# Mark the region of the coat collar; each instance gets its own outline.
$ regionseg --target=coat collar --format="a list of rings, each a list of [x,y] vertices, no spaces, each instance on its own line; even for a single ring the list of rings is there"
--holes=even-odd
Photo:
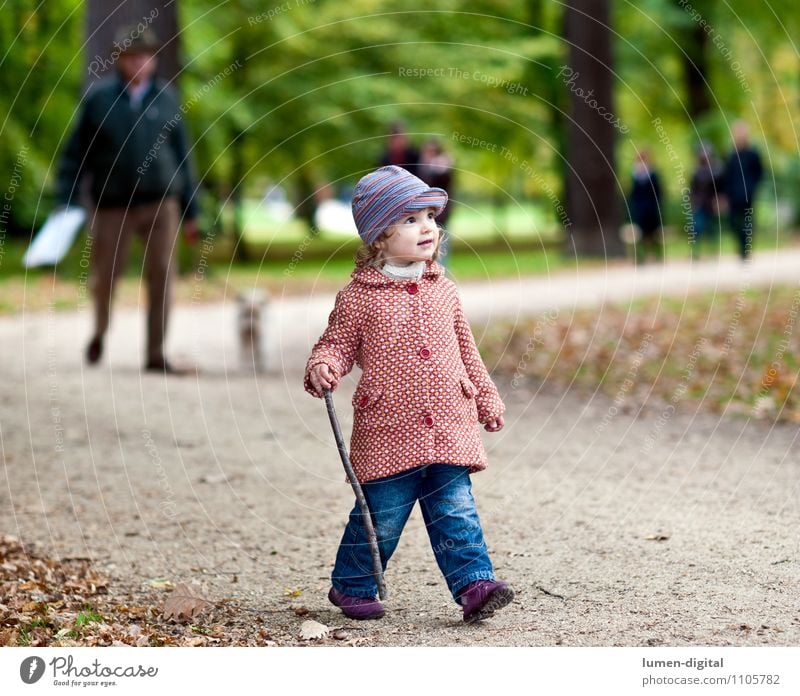
[[[389,277],[376,268],[371,266],[356,268],[351,275],[353,281],[363,285],[374,287],[387,287],[391,286],[404,285],[410,282],[415,282],[410,279],[394,279]],[[435,281],[444,276],[445,270],[443,266],[435,261],[428,261],[421,280],[428,280]]]

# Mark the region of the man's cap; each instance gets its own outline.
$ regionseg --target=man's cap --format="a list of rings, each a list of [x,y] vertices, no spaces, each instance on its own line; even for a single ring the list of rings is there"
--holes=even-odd
[[[130,53],[149,53],[154,54],[160,49],[162,45],[154,31],[148,26],[144,26],[140,23],[121,27],[116,33],[113,49],[121,54]]]
[[[445,207],[448,200],[448,193],[443,189],[429,186],[422,180],[401,167],[390,165],[378,169],[363,177],[357,184],[352,201],[352,212],[359,235],[366,244],[370,244],[377,240],[386,229],[407,213],[431,207],[435,209],[438,216]]]

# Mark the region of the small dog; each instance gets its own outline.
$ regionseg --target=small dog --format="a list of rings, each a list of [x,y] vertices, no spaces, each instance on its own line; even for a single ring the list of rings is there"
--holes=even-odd
[[[265,369],[263,353],[263,315],[269,300],[265,292],[258,290],[254,290],[248,293],[240,293],[237,297],[237,320],[241,359],[243,369],[251,370],[257,373],[263,373]]]

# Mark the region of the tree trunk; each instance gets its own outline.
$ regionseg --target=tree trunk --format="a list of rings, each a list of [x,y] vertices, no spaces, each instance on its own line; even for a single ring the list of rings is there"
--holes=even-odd
[[[114,46],[114,41],[120,28],[129,27],[150,27],[158,38],[162,45],[157,54],[159,76],[174,84],[180,72],[178,58],[179,38],[176,0],[122,0],[122,2],[108,2],[108,0],[88,0],[87,21],[87,73],[85,85],[87,90],[96,80],[114,74],[117,50]]]
[[[708,34],[700,23],[694,22],[684,35],[683,40],[679,42],[683,49],[681,55],[684,71],[684,78],[686,85],[688,117],[693,121],[708,111],[711,107],[711,100],[708,82]]]
[[[614,152],[617,128],[622,127],[613,108],[613,69],[611,51],[609,0],[570,0],[567,5],[566,36],[569,46],[569,67],[564,69],[560,77],[569,91],[570,119],[568,130],[567,157],[569,168],[567,195],[568,225],[571,245],[579,255],[604,256],[625,256],[625,247],[619,236],[620,216],[620,192],[615,169]]]
[[[526,68],[527,84],[538,85],[547,110],[549,126],[548,139],[557,155],[554,159],[554,165],[558,172],[559,186],[555,193],[558,200],[550,203],[556,205],[560,204],[567,210],[568,188],[568,164],[566,160],[567,136],[567,122],[566,113],[568,108],[567,99],[563,89],[563,77],[557,77],[563,61],[557,57],[547,56],[527,63]],[[544,0],[530,0],[528,6],[528,21],[535,36],[546,35],[548,31],[545,22]],[[558,26],[550,28],[552,32],[564,34],[565,11],[560,7]]]

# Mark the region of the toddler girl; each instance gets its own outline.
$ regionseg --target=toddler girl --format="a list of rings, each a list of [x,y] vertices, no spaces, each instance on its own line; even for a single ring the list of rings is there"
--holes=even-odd
[[[487,462],[477,423],[493,433],[504,426],[504,406],[481,359],[454,284],[444,276],[444,269],[437,261],[441,233],[434,219],[448,203],[444,189],[432,188],[400,166],[385,166],[361,178],[353,195],[352,211],[363,244],[351,282],[339,292],[326,329],[314,347],[305,369],[304,388],[312,395],[322,397],[325,389],[333,390],[356,363],[363,371],[352,401],[354,418],[350,449],[351,461],[372,513],[382,563],[385,569],[415,503],[419,501],[436,560],[455,601],[463,607],[463,619],[469,623],[488,617],[511,602],[515,594],[505,582],[496,582],[471,491],[470,474],[485,469]],[[328,599],[352,619],[377,619],[385,613],[378,599],[367,538],[357,503],[352,510],[337,555]]]

